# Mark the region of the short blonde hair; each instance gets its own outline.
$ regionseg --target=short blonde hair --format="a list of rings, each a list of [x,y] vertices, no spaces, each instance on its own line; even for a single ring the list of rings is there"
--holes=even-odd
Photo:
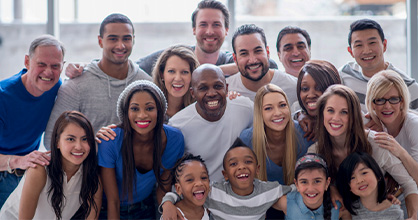
[[[297,153],[297,146],[294,122],[291,118],[291,113],[289,104],[288,99],[284,91],[279,87],[273,84],[267,84],[259,89],[256,94],[254,101],[254,109],[253,132],[253,141],[252,139],[253,148],[260,166],[260,171],[258,177],[259,180],[267,181],[266,163],[267,153],[267,139],[265,131],[265,127],[263,118],[262,114],[263,108],[263,97],[267,94],[275,92],[283,95],[286,101],[287,105],[289,109],[289,113],[288,118],[290,119],[285,129],[286,135],[286,146],[284,155],[282,163],[283,171],[283,177],[285,184],[289,184],[293,183],[294,178],[295,168]]]
[[[393,87],[395,87],[399,93],[399,94],[402,99],[400,108],[401,110],[401,116],[404,118],[409,110],[410,96],[408,88],[403,79],[399,74],[394,71],[390,70],[384,70],[379,72],[372,77],[367,84],[367,89],[365,101],[366,106],[369,113],[371,117],[376,123],[381,123],[377,116],[374,110],[374,105],[373,101],[377,98],[381,98]]]

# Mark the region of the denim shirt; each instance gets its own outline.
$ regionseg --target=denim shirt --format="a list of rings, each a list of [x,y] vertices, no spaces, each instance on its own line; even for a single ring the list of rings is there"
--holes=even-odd
[[[287,214],[285,219],[304,220],[302,219],[309,220],[323,220],[324,207],[322,205],[317,209],[313,211],[311,210],[304,204],[303,199],[299,192],[295,191],[296,192],[291,192],[287,194]],[[339,216],[339,209],[332,208],[331,211],[331,219],[334,220],[338,220]],[[341,206],[341,205],[337,200],[338,208],[342,207]]]

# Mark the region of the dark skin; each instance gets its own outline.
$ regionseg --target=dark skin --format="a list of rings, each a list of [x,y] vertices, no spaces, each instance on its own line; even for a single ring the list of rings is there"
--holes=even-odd
[[[134,135],[133,140],[133,150],[135,161],[135,165],[137,170],[141,173],[145,173],[153,169],[153,153],[154,143],[152,137],[152,135],[150,139],[145,140],[141,140],[141,138],[136,135]],[[167,141],[167,139],[164,130],[162,132],[164,151]]]

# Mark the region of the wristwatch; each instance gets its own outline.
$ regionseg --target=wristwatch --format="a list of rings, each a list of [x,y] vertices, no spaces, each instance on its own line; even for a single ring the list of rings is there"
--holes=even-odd
[[[9,174],[10,172],[10,174],[14,172],[14,169],[11,169],[10,165],[10,161],[12,157],[13,156],[10,156],[7,161],[7,170]]]

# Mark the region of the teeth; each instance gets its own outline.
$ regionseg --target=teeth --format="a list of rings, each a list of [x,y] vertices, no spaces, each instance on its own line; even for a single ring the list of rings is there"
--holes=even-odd
[[[291,60],[291,62],[302,62],[302,59],[293,59],[295,60]]]
[[[311,102],[307,104],[308,106],[312,108],[316,107],[316,102]]]
[[[374,58],[375,57],[367,57],[363,58],[363,60],[370,60]]]
[[[206,41],[211,42],[215,41],[215,38],[206,38]]]
[[[311,198],[316,196],[318,194],[307,194],[308,197],[312,197]]]
[[[361,190],[362,190],[368,187],[367,186],[366,184],[365,186],[362,186],[358,189]]]
[[[241,174],[236,177],[240,178],[248,177],[248,174]]]
[[[259,67],[261,65],[259,64],[260,65],[255,65],[249,66],[249,69],[253,70]]]
[[[178,88],[180,88],[184,86],[182,85],[177,85],[173,84],[173,87]]]
[[[383,115],[389,115],[393,114],[393,112],[382,112]]]
[[[341,125],[333,124],[329,124],[331,125],[331,127],[335,128],[339,128],[343,126]]]
[[[51,81],[53,79],[50,78],[40,77],[41,80],[46,81]]]
[[[151,123],[149,122],[135,122],[140,125],[145,125]]]
[[[206,103],[210,106],[208,107],[216,107],[218,105],[218,101],[211,101],[209,102]]]
[[[280,122],[284,120],[284,118],[280,118],[282,119],[273,120],[273,122],[276,122],[274,123]]]
[[[77,153],[72,152],[73,155],[78,156],[82,156],[84,153],[83,152]]]
[[[194,194],[203,194],[205,192],[202,190],[198,191],[192,193]]]
[[[115,52],[115,53],[120,55],[124,54],[124,52]]]

